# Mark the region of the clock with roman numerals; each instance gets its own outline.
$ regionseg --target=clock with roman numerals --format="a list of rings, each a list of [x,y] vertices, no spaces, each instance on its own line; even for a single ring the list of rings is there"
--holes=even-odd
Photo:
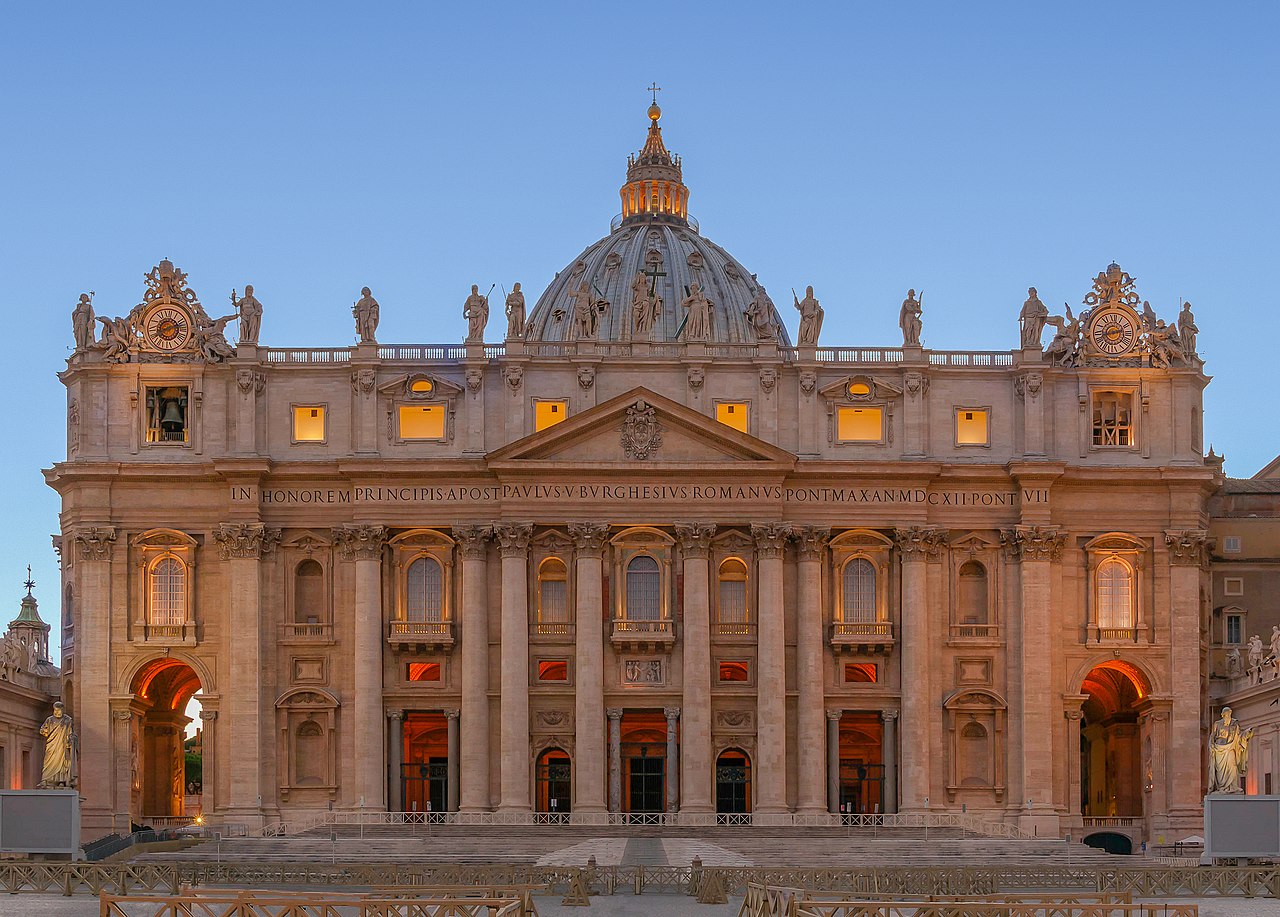
[[[163,352],[173,352],[184,348],[191,339],[191,320],[184,310],[171,306],[160,306],[148,315],[144,325],[144,333],[148,345]]]

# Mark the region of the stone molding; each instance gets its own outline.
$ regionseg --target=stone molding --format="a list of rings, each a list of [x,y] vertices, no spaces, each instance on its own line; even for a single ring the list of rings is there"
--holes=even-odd
[[[826,547],[830,537],[830,528],[823,526],[800,526],[794,530],[793,537],[797,544],[801,561],[819,561],[823,558]]]
[[[1175,530],[1165,532],[1165,542],[1169,552],[1171,564],[1179,566],[1204,566],[1207,561],[1207,550],[1212,540],[1205,530]]]
[[[503,367],[503,378],[509,388],[513,393],[517,392],[522,388],[524,367],[518,364]]]
[[[787,539],[791,536],[792,528],[789,524],[783,523],[751,524],[751,533],[755,542],[757,553],[760,558],[778,558],[782,557]]]
[[[575,549],[578,555],[584,557],[600,557],[608,537],[609,529],[608,523],[598,523],[586,522],[584,523],[569,523],[567,527]]]
[[[674,523],[674,529],[678,540],[685,557],[692,559],[705,559],[709,553],[711,539],[715,532],[716,524],[690,522],[692,523]]]
[[[529,522],[494,525],[494,534],[500,544],[501,556],[507,557],[523,556],[527,554],[529,544],[533,530],[533,524]]]
[[[760,388],[766,394],[772,393],[778,380],[778,374],[776,368],[772,367],[762,367],[758,373]]]
[[[366,524],[352,524],[333,528],[334,541],[342,557],[349,560],[380,560],[387,531],[386,526]]]
[[[107,526],[99,527],[95,526],[75,531],[73,537],[80,550],[80,558],[85,561],[109,560],[112,548],[117,538],[117,530],[113,527]]]
[[[488,543],[493,534],[493,526],[483,525],[465,525],[454,527],[452,531],[463,558],[482,559],[486,557],[488,548]]]
[[[947,546],[949,536],[946,531],[932,526],[911,526],[913,527],[895,528],[894,533],[894,541],[905,559],[925,559],[934,560],[940,557],[943,548]]]
[[[1019,525],[1011,529],[1000,529],[1000,539],[1007,557],[1027,561],[1056,561],[1060,559],[1066,536],[1059,528],[1051,526]]]
[[[1042,374],[1038,372],[1030,372],[1015,377],[1013,382],[1016,398],[1025,401],[1028,397],[1032,402],[1037,399],[1043,380]]]
[[[222,559],[241,558],[257,558],[266,553],[270,553],[281,538],[281,529],[269,528],[261,523],[221,523],[214,532],[214,537],[220,547],[220,555]]]

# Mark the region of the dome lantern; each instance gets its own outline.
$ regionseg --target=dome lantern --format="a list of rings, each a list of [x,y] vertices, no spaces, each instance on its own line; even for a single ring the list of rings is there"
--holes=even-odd
[[[655,85],[650,87],[655,99],[648,110],[650,125],[644,146],[638,154],[631,155],[628,160],[627,180],[620,190],[623,224],[645,220],[655,220],[688,226],[688,188],[683,184],[680,158],[667,150],[662,139],[659,123],[662,112],[656,101],[656,92],[660,89]]]

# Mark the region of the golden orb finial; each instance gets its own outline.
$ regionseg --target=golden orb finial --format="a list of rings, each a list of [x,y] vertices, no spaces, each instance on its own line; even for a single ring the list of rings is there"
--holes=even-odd
[[[655,102],[648,108],[648,116],[654,123],[658,122],[661,116],[661,109]]]

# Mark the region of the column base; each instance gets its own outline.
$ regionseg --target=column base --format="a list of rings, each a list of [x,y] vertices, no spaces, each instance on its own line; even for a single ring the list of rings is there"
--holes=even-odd
[[[796,814],[808,816],[830,814],[828,808],[824,806],[812,805],[814,806],[801,806],[796,809]]]

